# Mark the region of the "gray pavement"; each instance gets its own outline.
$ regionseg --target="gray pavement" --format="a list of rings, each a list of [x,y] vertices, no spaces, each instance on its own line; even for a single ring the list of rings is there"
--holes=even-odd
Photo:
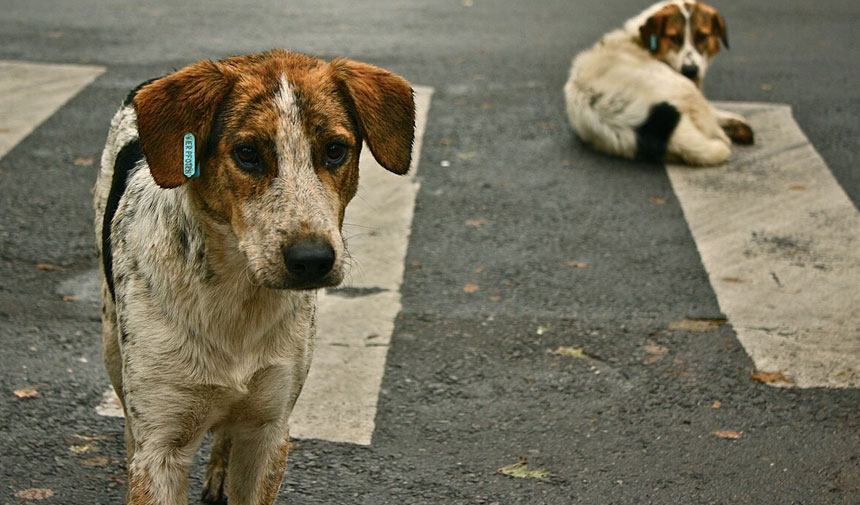
[[[121,421],[94,412],[108,383],[100,362],[98,305],[85,298],[63,300],[63,283],[95,269],[89,196],[110,116],[131,86],[197,59],[282,47],[325,57],[347,56],[389,68],[417,84],[434,88],[417,177],[420,184],[405,263],[401,310],[394,323],[370,446],[303,438],[296,441],[278,503],[447,504],[860,504],[860,392],[853,388],[782,388],[751,380],[753,364],[721,310],[665,168],[602,157],[580,146],[566,124],[561,93],[572,55],[646,5],[628,0],[519,2],[511,0],[257,2],[252,6],[220,1],[178,7],[162,0],[113,5],[81,0],[57,3],[0,0],[0,59],[103,66],[107,70],[0,159],[0,465],[0,503],[24,503],[27,489],[51,489],[47,504],[119,503],[125,491]],[[714,2],[727,18],[732,49],[717,57],[705,90],[713,99],[790,104],[796,120],[855,207],[860,206],[860,174],[857,170],[860,54],[856,32],[860,6],[856,0],[751,2]],[[516,479],[496,471],[523,458],[549,477]],[[192,482],[192,504],[200,487],[202,466],[196,465]],[[37,390],[38,396],[20,399],[12,391]]]

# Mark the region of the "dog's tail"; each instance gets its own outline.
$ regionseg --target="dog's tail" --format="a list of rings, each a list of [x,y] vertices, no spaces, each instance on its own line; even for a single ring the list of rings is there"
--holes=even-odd
[[[659,162],[663,161],[666,155],[669,139],[680,121],[680,114],[677,108],[668,102],[661,102],[652,106],[645,121],[635,129],[636,136],[637,158],[648,161]]]

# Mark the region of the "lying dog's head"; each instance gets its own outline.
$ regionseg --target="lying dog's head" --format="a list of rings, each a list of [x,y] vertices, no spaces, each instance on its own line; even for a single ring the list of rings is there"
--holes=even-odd
[[[680,0],[656,3],[635,19],[641,44],[656,57],[701,87],[709,63],[720,49],[720,42],[728,49],[728,44],[726,24],[722,16],[716,9],[701,2],[688,2]]]
[[[277,50],[265,53],[197,63],[143,86],[134,97],[140,143],[155,182],[164,189],[185,185],[198,208],[223,235],[234,238],[254,282],[273,288],[306,289],[337,285],[344,277],[345,250],[341,230],[345,208],[358,188],[358,162],[363,140],[381,165],[397,175],[409,170],[414,128],[414,105],[411,87],[403,78],[373,66],[344,59],[327,62],[291,52]],[[183,173],[183,137],[189,132],[196,137],[196,157],[200,164],[200,177],[189,179]]]

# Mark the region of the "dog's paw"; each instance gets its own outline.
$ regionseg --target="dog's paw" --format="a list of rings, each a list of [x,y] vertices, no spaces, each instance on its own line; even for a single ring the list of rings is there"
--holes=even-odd
[[[227,505],[228,501],[225,492],[225,486],[226,468],[221,467],[214,469],[210,467],[207,472],[206,478],[203,487],[201,498],[202,503],[214,505]]]
[[[737,119],[727,119],[722,122],[721,126],[724,131],[733,142],[738,144],[749,145],[754,144],[754,136],[753,131],[749,125],[742,121]]]

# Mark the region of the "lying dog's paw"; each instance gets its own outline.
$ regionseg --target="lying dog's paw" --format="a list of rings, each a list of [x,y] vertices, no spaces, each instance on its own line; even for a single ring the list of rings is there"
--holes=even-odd
[[[754,143],[754,135],[750,126],[741,120],[733,119],[727,119],[721,123],[721,126],[724,131],[734,143],[740,144],[749,145]]]

